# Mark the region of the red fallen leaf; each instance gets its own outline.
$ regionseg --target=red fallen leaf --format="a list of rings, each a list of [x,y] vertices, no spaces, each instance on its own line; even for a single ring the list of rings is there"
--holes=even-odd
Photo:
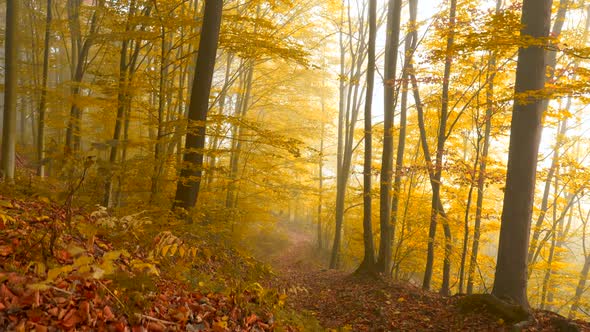
[[[47,327],[43,325],[35,324],[35,331],[38,332],[48,332],[48,328]]]
[[[68,312],[67,309],[63,308],[59,309],[59,312],[57,316],[58,320],[64,319],[63,318],[66,314]]]
[[[40,299],[39,292],[38,290],[36,291],[31,291],[27,292],[21,297],[20,302],[21,305],[29,305],[33,307],[34,308],[38,307],[40,304]]]
[[[0,298],[3,298],[11,300],[11,301],[16,297],[8,287],[4,284],[3,283],[0,287]]]
[[[25,329],[26,322],[25,320],[21,320],[17,326],[16,326],[14,331],[17,332],[23,332],[27,331]]]
[[[80,303],[78,313],[82,320],[82,322],[89,322],[91,318],[90,313],[90,305],[88,301],[84,301]]]
[[[68,302],[68,299],[61,297],[55,297],[53,300],[58,304],[62,304]]]
[[[56,258],[61,261],[67,261],[71,259],[72,257],[70,253],[68,251],[64,250],[59,250],[56,254]]]
[[[120,322],[116,322],[111,325],[115,330],[117,332],[123,332],[127,331],[127,329],[124,323],[119,321]]]
[[[6,307],[1,301],[0,303],[0,311],[2,311],[6,309]]]
[[[246,320],[246,325],[250,325],[258,320],[258,318],[256,314],[251,314]]]
[[[78,323],[82,322],[82,318],[78,315],[77,310],[72,308],[63,318],[61,322],[61,325],[66,328],[71,328],[75,327]]]
[[[112,311],[109,306],[105,306],[103,310],[105,320],[107,321],[112,320],[115,318],[114,313],[113,315]]]
[[[150,332],[163,332],[167,329],[166,328],[163,324],[156,322],[149,322],[147,325],[147,330]]]
[[[31,322],[36,323],[40,322],[44,315],[43,312],[38,309],[34,309],[36,310],[30,310],[26,312],[26,314],[28,318]]]

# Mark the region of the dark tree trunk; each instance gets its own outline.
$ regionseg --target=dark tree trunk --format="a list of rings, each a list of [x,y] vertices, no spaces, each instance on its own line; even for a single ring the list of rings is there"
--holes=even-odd
[[[372,273],[375,269],[375,254],[372,230],[372,199],[371,195],[372,157],[372,105],[374,85],[375,63],[375,50],[377,23],[376,0],[369,0],[369,32],[368,53],[367,76],[367,85],[364,112],[364,142],[365,148],[364,157],[363,180],[363,209],[364,213],[363,220],[364,259],[356,272],[362,273],[367,272]]]
[[[384,96],[384,131],[383,142],[382,163],[380,177],[380,239],[379,254],[377,264],[377,268],[379,272],[385,273],[390,270],[392,253],[392,220],[391,216],[392,212],[392,187],[393,165],[393,127],[395,107],[395,89],[397,62],[399,45],[401,6],[401,0],[390,0],[388,5],[385,59]]]
[[[529,307],[527,296],[527,254],[533,203],[538,152],[542,129],[543,100],[532,95],[543,89],[545,81],[545,49],[541,46],[527,46],[519,48],[515,87],[516,94],[512,116],[505,195],[500,233],[497,263],[494,284],[492,293],[497,297],[504,298],[508,297],[525,308]],[[548,36],[550,25],[552,0],[524,0],[521,20],[523,27],[520,32],[522,37],[544,38]]]
[[[17,50],[18,46],[18,25],[19,5],[22,0],[7,0],[6,5],[5,55],[5,68],[4,107],[3,120],[1,160],[3,176],[6,182],[14,182],[16,155],[16,140],[17,96],[18,54]]]
[[[205,7],[195,75],[191,93],[188,116],[189,120],[181,175],[177,185],[174,207],[184,208],[186,210],[192,209],[197,201],[201,179],[203,159],[203,150],[205,143],[205,133],[208,108],[208,104],[212,81],[218,44],[223,4],[223,0],[210,0],[205,3]]]

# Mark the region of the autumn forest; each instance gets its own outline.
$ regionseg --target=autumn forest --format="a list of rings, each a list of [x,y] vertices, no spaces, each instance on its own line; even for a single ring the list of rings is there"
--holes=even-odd
[[[0,0],[1,172],[0,195],[0,331],[590,331],[590,108],[590,0]]]

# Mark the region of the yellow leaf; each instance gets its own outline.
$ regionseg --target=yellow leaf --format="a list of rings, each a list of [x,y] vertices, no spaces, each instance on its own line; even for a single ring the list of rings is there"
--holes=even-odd
[[[174,243],[171,248],[170,251],[170,256],[174,256],[176,253],[178,249],[178,245],[175,243]]]
[[[0,200],[0,207],[8,208],[10,209],[14,208],[14,205],[9,201],[4,200]]]
[[[161,255],[161,256],[165,257],[172,246],[173,245],[164,245],[160,253]]]
[[[40,283],[28,284],[27,287],[32,290],[35,290],[42,291],[46,290],[50,288],[48,284],[41,282],[43,283]]]
[[[73,263],[73,267],[80,267],[88,265],[94,263],[94,261],[93,257],[89,256],[83,256],[76,258]]]
[[[47,272],[47,281],[52,281],[56,279],[60,274],[64,273],[68,273],[72,271],[73,269],[74,268],[70,265],[66,265],[66,266],[59,267],[51,269]]]
[[[179,249],[179,256],[183,258],[184,258],[186,251],[184,247],[185,246],[180,246]]]
[[[71,254],[74,257],[76,257],[86,252],[85,251],[85,250],[79,246],[71,245],[67,248],[67,252]]]

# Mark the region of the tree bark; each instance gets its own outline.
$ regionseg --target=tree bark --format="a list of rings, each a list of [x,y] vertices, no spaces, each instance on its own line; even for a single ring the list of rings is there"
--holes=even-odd
[[[81,110],[76,99],[79,98],[81,91],[80,84],[82,83],[88,64],[88,58],[90,50],[94,42],[95,34],[98,28],[98,8],[103,8],[105,0],[99,0],[96,8],[91,18],[89,31],[86,39],[82,42],[79,13],[81,4],[81,0],[69,0],[67,4],[70,28],[72,35],[71,39],[72,45],[71,54],[72,52],[71,68],[72,86],[71,90],[72,102],[66,132],[65,153],[68,154],[79,151],[81,147]]]
[[[19,4],[21,0],[7,0],[6,5],[5,53],[5,69],[4,104],[1,159],[3,176],[5,181],[10,183],[14,182],[16,155],[17,97],[18,53],[19,42],[18,40]]]
[[[529,308],[527,296],[527,254],[533,203],[538,151],[542,129],[543,99],[533,96],[544,88],[545,80],[545,49],[541,46],[532,45],[520,47],[518,56],[515,89],[515,98],[512,116],[506,184],[499,241],[497,264],[492,294],[501,298],[510,298],[525,308]],[[535,1],[531,0],[524,0],[521,21],[523,27],[520,32],[522,37],[545,38],[549,35],[552,0]]]
[[[372,149],[372,105],[374,85],[374,76],[376,68],[375,63],[375,54],[376,32],[377,28],[376,19],[376,0],[369,0],[369,32],[368,53],[367,76],[367,85],[364,112],[364,143],[365,149],[364,156],[363,179],[363,231],[364,257],[356,273],[372,273],[375,268],[375,254],[372,230],[372,199],[371,195]],[[386,226],[389,227],[389,221]]]
[[[430,285],[433,271],[434,255],[434,243],[439,215],[439,213],[442,167],[442,161],[444,153],[444,147],[446,139],[446,131],[449,108],[449,94],[450,76],[453,57],[452,52],[454,41],[457,0],[451,0],[449,19],[450,30],[447,38],[445,64],[443,80],[442,95],[442,102],[440,119],[438,133],[436,157],[434,168],[434,178],[432,182],[432,193],[431,220],[429,228],[429,238],[427,254],[427,259],[423,284],[423,289],[430,289]],[[448,295],[450,291],[450,253],[446,253],[443,265],[443,279],[441,289],[441,294]],[[450,242],[450,236],[449,232],[445,231],[445,239],[448,245]],[[444,249],[449,251],[449,248]]]
[[[203,159],[203,150],[205,143],[205,126],[208,110],[208,103],[215,63],[220,30],[223,0],[210,0],[205,3],[204,15],[194,80],[191,93],[189,109],[189,120],[183,161],[184,163],[180,178],[177,184],[174,206],[188,210],[192,208],[197,201],[201,179]]]
[[[53,19],[52,10],[52,0],[47,0],[46,7],[46,16],[45,33],[44,48],[43,65],[41,94],[39,104],[39,116],[37,132],[37,175],[41,177],[45,177],[45,167],[44,163],[45,153],[44,149],[45,145],[45,122],[48,79],[49,65],[49,60],[51,32],[51,23]]]
[[[409,83],[408,85],[410,65],[413,60],[413,54],[416,50],[418,38],[416,26],[418,0],[409,0],[409,9],[410,13],[408,33],[406,34],[405,45],[404,66],[402,76],[401,101],[400,118],[400,125],[395,165],[394,181],[393,186],[393,194],[391,208],[391,215],[392,223],[391,233],[392,245],[395,238],[399,219],[398,215],[401,186],[402,173],[404,165],[404,158],[407,127],[407,104]]]
[[[472,247],[467,274],[467,294],[473,294],[474,276],[475,268],[477,264],[477,258],[479,247],[480,234],[483,206],[483,202],[485,194],[485,185],[487,162],[489,152],[491,128],[491,123],[494,112],[494,95],[495,79],[497,68],[497,57],[496,52],[492,51],[489,58],[488,69],[489,75],[487,79],[488,87],[486,94],[486,103],[485,126],[483,140],[483,148],[481,153],[477,184],[477,190],[476,211],[473,235]],[[496,14],[499,14],[502,9],[502,0],[496,1]]]
[[[390,271],[392,255],[393,228],[392,223],[392,187],[393,165],[393,127],[395,107],[395,100],[396,76],[399,42],[402,0],[389,0],[388,5],[385,56],[384,101],[384,128],[382,161],[380,177],[380,239],[379,254],[377,264],[378,272],[385,273]]]

